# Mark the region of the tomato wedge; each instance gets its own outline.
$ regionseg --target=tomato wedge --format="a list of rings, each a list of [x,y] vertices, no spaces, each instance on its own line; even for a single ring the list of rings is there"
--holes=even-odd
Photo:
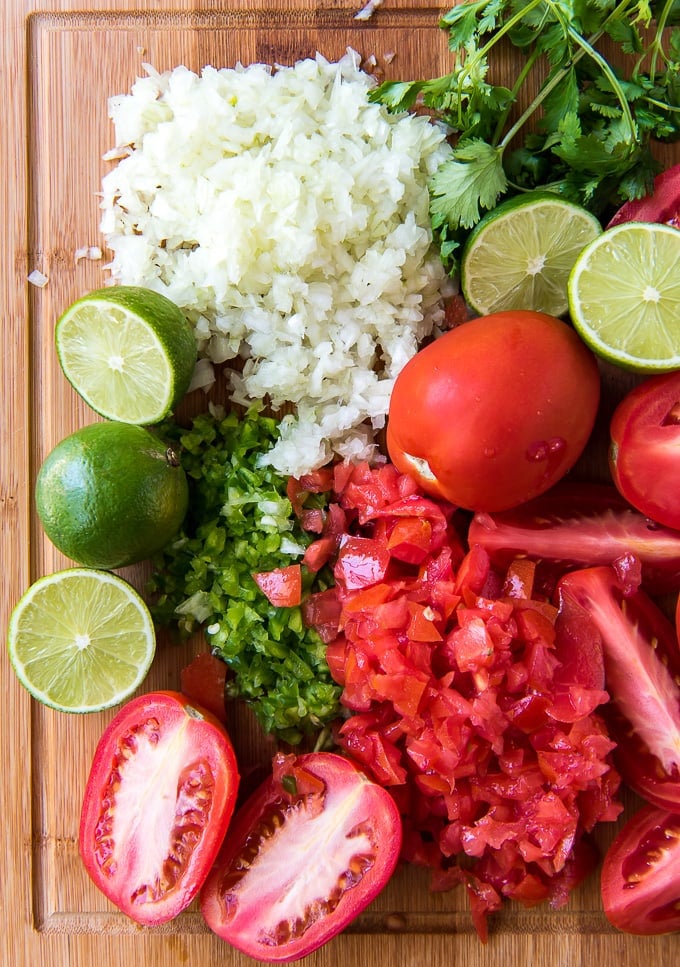
[[[669,593],[680,588],[680,532],[657,524],[632,507],[613,486],[577,483],[559,483],[545,494],[515,509],[492,514],[476,514],[469,525],[468,544],[480,544],[489,554],[494,565],[504,571],[518,554],[539,562],[539,570],[543,583],[548,584],[566,571],[581,567],[618,563],[631,554],[640,562],[642,584],[655,594]]]
[[[635,200],[624,203],[613,216],[607,226],[609,228],[624,222],[635,221],[665,223],[680,229],[680,164],[667,169],[656,176],[651,194]]]
[[[605,662],[606,687],[612,699],[612,708],[607,711],[610,731],[617,744],[614,755],[616,764],[625,781],[637,792],[651,803],[680,812],[680,659],[674,625],[643,591],[624,595],[611,568],[599,567],[572,572],[560,581],[560,594],[572,598],[589,613],[601,637]]]
[[[605,856],[601,877],[601,892],[605,914],[611,923],[621,931],[639,935],[657,935],[680,931],[680,815],[652,806],[646,806],[633,816],[619,833]]]
[[[239,950],[263,962],[286,962],[306,956],[336,935],[379,893],[396,866],[401,844],[401,821],[391,794],[367,778],[349,759],[333,753],[311,753],[297,757],[280,754],[275,757],[273,773],[237,812],[217,862],[201,892],[201,912],[212,930]]]
[[[646,378],[626,394],[614,410],[610,426],[610,469],[614,483],[625,499],[653,520],[670,528],[680,529],[680,506],[677,496],[680,483],[680,372],[676,371]]]
[[[86,787],[80,822],[79,849],[85,868],[96,885],[115,905],[136,922],[146,926],[166,923],[182,911],[197,894],[217,855],[234,809],[239,779],[233,747],[223,727],[214,716],[177,692],[156,692],[140,696],[123,706],[108,726],[98,744]]]

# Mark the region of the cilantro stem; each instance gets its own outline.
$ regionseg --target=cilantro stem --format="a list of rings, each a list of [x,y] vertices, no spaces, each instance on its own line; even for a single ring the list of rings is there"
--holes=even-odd
[[[567,29],[569,34],[577,45],[590,57],[598,64],[603,74],[608,80],[619,102],[624,117],[630,130],[631,139],[636,145],[638,141],[638,134],[636,125],[631,112],[629,103],[618,79],[606,59],[569,24]]]
[[[593,46],[604,33],[607,23],[621,11],[627,9],[629,0],[625,0],[614,9],[598,31],[594,32],[587,40],[573,28],[570,22],[565,22],[561,12],[551,0],[546,0],[568,36],[572,38],[579,48],[565,65],[557,71],[545,82],[529,105],[497,145],[503,151],[551,92],[582,57],[587,55],[593,58],[609,81],[622,107],[622,111],[630,129],[633,142],[637,144],[637,131],[628,102],[617,78],[606,60]]]
[[[464,95],[463,87],[465,82],[470,76],[474,68],[480,63],[484,61],[488,53],[495,47],[502,37],[510,31],[526,17],[527,13],[542,4],[545,0],[531,0],[531,2],[525,5],[512,16],[500,27],[496,29],[492,38],[483,46],[476,51],[473,56],[466,58],[461,68],[458,78],[457,98],[458,104],[458,116],[459,126],[463,124],[462,107]],[[489,3],[485,4],[484,9],[495,1],[489,0]]]
[[[512,97],[507,107],[499,119],[491,141],[493,146],[497,146],[500,140],[503,129],[507,122],[509,113],[516,98],[517,94],[524,84],[535,64],[541,55],[539,49],[535,48],[527,58],[522,69],[519,74],[512,89]]]
[[[654,50],[651,56],[649,76],[653,81],[657,71],[657,62],[660,55],[665,61],[665,54],[662,47],[662,37],[674,0],[667,0],[656,21],[656,30],[654,38],[645,52],[644,56],[647,56],[650,50]]]
[[[532,101],[506,133],[497,146],[503,151],[523,126],[535,112],[554,87],[557,86],[572,66],[571,62],[554,74],[541,88]]]

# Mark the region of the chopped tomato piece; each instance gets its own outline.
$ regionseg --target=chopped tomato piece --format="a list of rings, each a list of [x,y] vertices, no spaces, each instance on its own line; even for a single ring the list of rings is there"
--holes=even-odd
[[[337,545],[335,538],[328,536],[324,536],[315,541],[306,548],[302,562],[308,570],[316,573],[325,565],[330,561],[335,552]]]
[[[306,597],[302,603],[302,613],[305,624],[309,627],[314,627],[324,642],[330,642],[334,640],[338,633],[341,610],[341,606],[334,587],[324,591],[316,592]]]
[[[196,656],[189,665],[182,669],[180,677],[182,694],[197,702],[213,714],[225,725],[227,721],[225,702],[225,693],[227,673],[227,666],[225,662],[207,651]]]
[[[397,521],[387,541],[387,546],[394,557],[407,562],[419,564],[424,560],[430,549],[432,537],[432,524],[425,517],[401,519]]]
[[[486,934],[486,917],[508,896],[527,904],[565,901],[572,886],[593,866],[581,859],[584,837],[597,823],[616,820],[621,808],[616,798],[620,780],[612,764],[613,746],[598,708],[609,698],[603,688],[601,646],[579,607],[548,601],[536,588],[534,560],[511,560],[503,572],[493,567],[488,550],[474,543],[465,555],[456,526],[458,513],[451,505],[425,498],[392,469],[361,466],[336,472],[334,498],[347,516],[334,559],[339,636],[327,646],[327,660],[350,715],[337,730],[336,741],[380,783],[389,787],[403,819],[403,859],[431,867],[435,889],[467,884],[474,921],[481,936]]]
[[[282,568],[276,568],[267,572],[260,572],[253,574],[253,578],[260,589],[275,607],[293,607],[301,604],[302,590],[302,581],[301,568],[299,564],[293,564]]]
[[[390,558],[388,550],[378,542],[369,538],[348,536],[341,543],[334,570],[335,578],[341,586],[350,589],[357,589],[369,586],[383,579],[386,573]]]

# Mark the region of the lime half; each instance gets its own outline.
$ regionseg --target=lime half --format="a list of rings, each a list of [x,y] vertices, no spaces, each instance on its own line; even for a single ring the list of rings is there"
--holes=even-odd
[[[58,356],[63,372],[75,390],[95,411],[108,419],[139,425],[152,425],[164,418],[177,404],[188,389],[194,370],[197,352],[196,341],[190,324],[176,305],[160,293],[137,286],[114,286],[96,290],[78,300],[66,310],[57,322],[55,337]]]
[[[461,259],[461,286],[466,300],[473,310],[482,315],[513,309],[525,309],[544,312],[557,317],[564,315],[568,309],[567,285],[570,272],[579,254],[588,243],[603,231],[599,221],[585,209],[549,192],[531,192],[504,202],[482,219],[468,238]]]
[[[628,222],[609,229],[586,247],[576,262],[569,281],[570,314],[575,328],[594,352],[616,365],[638,372],[663,372],[680,368],[680,230],[661,224]]]
[[[8,645],[10,660],[21,683],[38,701],[61,711],[80,713],[96,711],[116,705],[127,699],[146,677],[155,654],[155,635],[148,608],[138,593],[124,580],[107,572],[73,567],[39,579],[26,592],[15,607],[9,622]]]

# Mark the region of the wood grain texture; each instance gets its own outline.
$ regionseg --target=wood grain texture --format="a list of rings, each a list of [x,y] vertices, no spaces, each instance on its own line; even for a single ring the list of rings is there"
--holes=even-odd
[[[101,159],[114,137],[105,111],[108,96],[127,92],[146,60],[160,70],[183,63],[194,69],[258,60],[289,62],[320,49],[328,57],[340,56],[348,44],[381,62],[388,50],[398,52],[389,70],[395,77],[444,72],[447,61],[445,37],[436,29],[436,4],[389,0],[368,24],[357,24],[347,0],[229,0],[4,0],[2,11],[1,217],[4,228],[1,280],[3,324],[0,443],[0,500],[3,579],[1,618],[4,629],[11,609],[31,581],[68,563],[42,537],[30,500],[37,467],[58,439],[94,418],[60,375],[51,337],[56,316],[78,295],[104,282],[103,262],[75,261],[76,248],[100,243],[96,192],[107,166]],[[95,744],[112,713],[82,717],[64,716],[31,703],[3,658],[0,670],[3,768],[0,781],[2,790],[1,963],[47,967],[112,967],[121,963],[158,967],[216,962],[232,967],[251,963],[208,933],[195,907],[164,928],[142,931],[117,912],[88,881],[77,855],[77,828],[81,796]],[[494,920],[489,944],[483,948],[473,933],[462,894],[430,895],[425,877],[405,869],[350,930],[305,962],[314,967],[363,963],[373,967],[389,962],[405,967],[520,963],[641,967],[650,962],[673,963],[678,938],[653,940],[624,937],[611,930],[601,912],[596,877],[576,893],[564,911],[509,909]],[[144,688],[177,687],[181,665],[201,646],[200,639],[177,649],[160,640],[159,658]],[[230,727],[244,769],[271,752],[244,711],[236,711]],[[50,278],[43,290],[27,285],[27,275],[37,268]],[[613,399],[621,389],[617,374],[606,373]],[[134,569],[124,573],[140,586],[143,573]]]

